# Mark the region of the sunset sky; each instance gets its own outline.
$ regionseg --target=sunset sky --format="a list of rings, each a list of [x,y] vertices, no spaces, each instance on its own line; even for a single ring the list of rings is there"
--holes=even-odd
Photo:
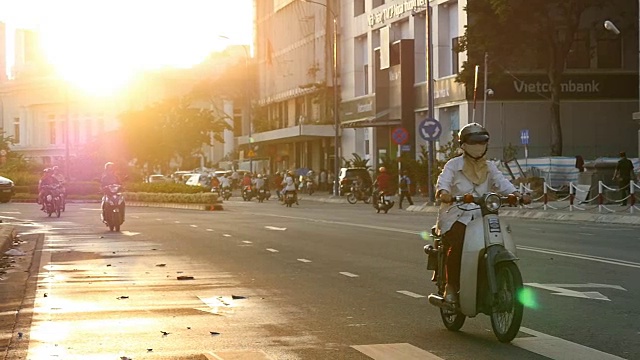
[[[253,35],[253,9],[252,0],[23,0],[0,0],[0,21],[7,25],[8,73],[13,63],[13,31],[17,28],[27,28],[36,30],[41,33],[42,46],[46,56],[65,79],[81,86],[106,87],[117,86],[137,71],[165,67],[188,67],[199,62],[212,52],[231,44],[251,44]],[[222,34],[230,39],[219,38]]]

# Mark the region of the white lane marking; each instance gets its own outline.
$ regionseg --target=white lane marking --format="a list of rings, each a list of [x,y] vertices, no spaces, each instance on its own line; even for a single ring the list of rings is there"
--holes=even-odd
[[[157,218],[154,220],[159,221],[163,221],[163,219]]]
[[[400,233],[416,235],[420,235],[425,231],[415,231],[396,228],[375,226],[371,225],[317,219],[301,217],[279,215],[271,214],[246,212],[246,214],[281,218],[307,221],[328,224],[332,224],[345,226],[356,227]],[[640,268],[640,263],[636,263],[617,259],[603,258],[587,255],[563,252],[559,251],[525,246],[517,246],[517,249],[552,254],[562,256],[578,258],[583,260],[587,260],[637,268]]]
[[[174,223],[178,224],[181,222],[179,221],[174,221]]]
[[[580,254],[546,249],[524,246],[517,246],[517,249],[521,250],[530,251],[554,255],[567,257],[593,261],[616,265],[629,267],[636,268],[640,268],[640,263],[632,262],[623,260]]]
[[[270,252],[275,253],[279,252],[278,250],[270,248],[265,249]]]
[[[242,241],[243,243],[248,244],[252,244],[252,242],[250,241]]]
[[[10,211],[6,211],[4,212],[0,212],[0,213],[5,214],[23,214],[20,212],[14,212]]]
[[[536,331],[522,326],[519,330],[534,337],[527,337],[517,338],[512,341],[512,345],[516,346],[529,351],[546,357],[552,359],[569,359],[592,360],[623,360],[623,358],[559,338]]]
[[[215,231],[212,229],[206,229],[206,231],[211,232]]]
[[[280,231],[285,231],[288,229],[286,228],[282,228],[271,226],[265,226],[265,228],[269,230]]]
[[[199,227],[197,226],[199,225],[192,225],[194,224],[190,225],[190,227],[195,228]]]
[[[399,290],[398,293],[409,296],[415,298],[423,298],[426,296],[422,295],[408,291],[404,290]]]
[[[443,359],[431,353],[407,343],[398,343],[394,344],[384,344],[362,345],[353,345],[351,347],[373,359],[378,360],[394,360],[398,359],[409,360],[443,360]]]
[[[224,237],[231,237],[231,235],[229,234],[223,234]]]
[[[141,217],[137,216],[130,216],[133,218],[138,219]]]
[[[556,295],[591,299],[608,301],[612,301],[609,298],[602,294],[594,291],[584,292],[566,289],[567,288],[609,288],[628,291],[619,285],[595,284],[591,283],[587,284],[547,284],[529,283],[525,283],[525,285],[552,291],[552,295]]]
[[[307,259],[301,258],[296,260],[304,263],[309,263],[313,261]]]
[[[360,276],[349,272],[340,272],[340,274],[341,274],[348,277],[358,277]]]
[[[127,236],[133,236],[141,234],[140,232],[123,231],[121,231],[121,234]]]
[[[593,236],[596,234],[590,233],[578,233],[578,235],[589,236]]]

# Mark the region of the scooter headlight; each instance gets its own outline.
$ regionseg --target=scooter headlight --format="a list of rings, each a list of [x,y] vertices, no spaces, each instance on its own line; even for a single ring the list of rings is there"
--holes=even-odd
[[[487,209],[491,212],[496,212],[500,209],[501,205],[501,199],[499,195],[495,194],[491,194],[486,196],[485,201],[485,205]]]

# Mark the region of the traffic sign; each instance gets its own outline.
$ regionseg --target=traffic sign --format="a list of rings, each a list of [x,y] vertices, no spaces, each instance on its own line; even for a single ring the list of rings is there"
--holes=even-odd
[[[420,123],[418,132],[423,139],[427,141],[434,141],[438,139],[442,132],[442,127],[439,121],[433,118],[427,118]]]
[[[254,157],[256,156],[255,152],[251,149],[250,149],[247,154],[247,157]]]
[[[521,132],[521,137],[520,135],[522,145],[528,145],[529,143],[529,130],[527,129],[522,129]]]
[[[398,127],[393,130],[392,134],[392,138],[395,144],[400,145],[404,144],[408,141],[409,137],[408,131],[404,128],[402,127]]]
[[[401,151],[406,152],[412,151],[411,150],[411,145],[402,145],[401,147]]]

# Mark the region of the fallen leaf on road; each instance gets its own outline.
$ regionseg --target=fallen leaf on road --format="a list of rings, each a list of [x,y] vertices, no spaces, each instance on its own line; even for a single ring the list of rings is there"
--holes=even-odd
[[[166,336],[170,334],[170,333],[165,331],[161,331],[161,334],[162,332],[163,336]]]
[[[194,277],[192,276],[178,276],[177,279],[180,280],[194,280]]]
[[[156,264],[157,267],[164,267],[167,265],[163,263],[160,264]]]
[[[48,297],[48,294],[46,293],[44,293],[44,297]]]
[[[127,299],[130,297],[128,296],[121,296],[117,298],[118,300],[123,299]]]
[[[151,352],[154,350],[150,348],[149,349],[148,347],[147,352]]]
[[[220,335],[220,334],[219,332],[211,331],[210,330],[210,334],[213,336]]]
[[[113,266],[110,264],[105,265],[108,267],[109,267]]]
[[[242,299],[246,299],[246,297],[244,296],[236,295],[232,295],[232,299],[237,300]]]
[[[11,249],[7,251],[6,250],[5,255],[14,256],[22,256],[26,255],[25,253],[17,249]]]

